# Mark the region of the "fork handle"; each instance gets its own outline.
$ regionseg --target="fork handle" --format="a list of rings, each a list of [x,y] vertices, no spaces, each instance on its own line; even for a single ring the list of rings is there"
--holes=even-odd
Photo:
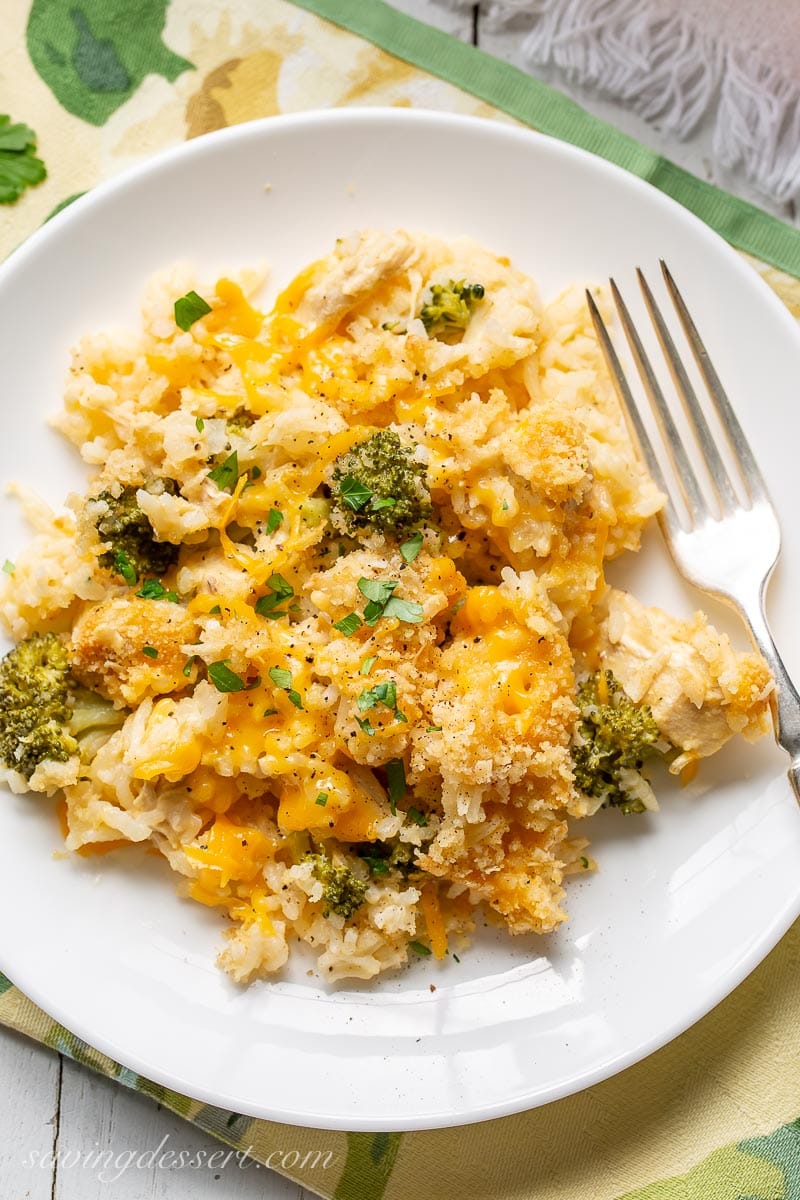
[[[796,797],[800,802],[800,696],[793,683],[776,647],[766,619],[764,608],[764,588],[756,605],[749,606],[744,615],[755,643],[775,678],[776,689],[771,702],[776,742],[790,754],[789,778]]]

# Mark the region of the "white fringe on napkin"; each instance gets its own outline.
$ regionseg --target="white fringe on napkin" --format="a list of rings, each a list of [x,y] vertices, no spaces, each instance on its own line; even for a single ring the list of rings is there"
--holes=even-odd
[[[688,137],[705,117],[714,121],[713,156],[723,168],[740,168],[761,192],[779,202],[800,199],[800,56],[790,78],[770,61],[767,46],[744,47],[714,35],[692,11],[694,5],[665,0],[487,0],[480,7],[491,27],[510,27],[520,32],[522,58],[528,65],[556,65],[574,82],[595,87],[606,95],[630,105],[646,119],[680,138]],[[444,0],[456,7],[470,7],[468,0]],[[790,13],[796,0],[786,0]],[[755,16],[758,20],[759,0],[755,0]],[[797,14],[788,19],[797,28]],[[780,38],[780,28],[769,31]],[[752,0],[746,0],[753,15]]]

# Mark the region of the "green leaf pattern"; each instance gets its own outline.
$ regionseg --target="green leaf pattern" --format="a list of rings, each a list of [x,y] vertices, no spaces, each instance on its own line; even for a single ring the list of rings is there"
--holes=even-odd
[[[39,74],[62,106],[69,112],[93,125],[102,126],[134,93],[148,74],[160,75],[172,82],[182,73],[193,68],[193,64],[170,50],[162,40],[168,0],[33,0],[27,26],[27,44],[30,58]]]

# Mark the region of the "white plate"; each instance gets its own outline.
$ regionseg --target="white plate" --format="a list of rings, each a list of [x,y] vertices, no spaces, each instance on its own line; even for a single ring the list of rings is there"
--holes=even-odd
[[[768,743],[723,752],[682,794],[664,784],[662,814],[635,819],[607,812],[589,824],[600,874],[568,888],[569,925],[553,937],[512,939],[487,932],[458,964],[422,962],[372,986],[321,989],[302,963],[283,979],[238,989],[213,965],[222,923],[208,909],[177,899],[166,866],[135,851],[98,859],[55,859],[59,836],[50,801],[4,794],[0,808],[0,967],[37,1003],[85,1040],[155,1081],[238,1112],[311,1126],[369,1130],[435,1127],[493,1117],[554,1100],[619,1071],[681,1032],[727,994],[756,966],[800,912],[800,815],[786,782],[784,755]],[[668,259],[761,460],[784,520],[785,552],[769,606],[788,665],[800,670],[800,637],[793,598],[800,594],[800,525],[796,519],[800,339],[791,317],[749,266],[698,221],[655,190],[599,159],[536,135],[492,122],[421,113],[352,110],[255,122],[188,143],[101,187],[46,225],[0,270],[0,394],[4,402],[0,477],[22,479],[57,504],[83,477],[75,457],[43,423],[59,404],[69,345],[84,331],[135,321],[142,286],[149,273],[183,257],[211,272],[269,258],[277,286],[346,232],[364,226],[420,228],[446,235],[468,234],[511,257],[550,294],[573,280],[601,280],[612,272],[632,289],[632,268]],[[626,568],[626,579],[643,599],[686,613],[702,601],[676,578],[653,531],[644,552]],[[24,535],[9,501],[3,501],[4,556],[12,558]]]

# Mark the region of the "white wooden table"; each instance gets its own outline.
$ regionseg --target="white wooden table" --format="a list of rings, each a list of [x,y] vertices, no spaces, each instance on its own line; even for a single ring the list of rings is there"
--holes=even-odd
[[[221,1144],[150,1100],[93,1073],[16,1034],[0,1028],[0,1200],[127,1200],[310,1200],[311,1194],[256,1163],[243,1170],[233,1161],[217,1169],[163,1169],[145,1166],[128,1169],[112,1182],[92,1166],[51,1166],[55,1150],[66,1163],[104,1147],[120,1154],[155,1151],[161,1144],[206,1159]],[[708,134],[701,132],[687,144],[659,135],[636,116],[616,104],[570,88],[573,97],[597,115],[664,153],[691,171],[753,200],[793,223],[800,223],[794,210],[765,205],[739,179],[715,178],[708,160]],[[509,61],[519,63],[519,33],[493,33],[482,23],[479,5],[454,12],[429,0],[395,0],[395,6]],[[564,89],[564,83],[542,72],[541,77]]]

